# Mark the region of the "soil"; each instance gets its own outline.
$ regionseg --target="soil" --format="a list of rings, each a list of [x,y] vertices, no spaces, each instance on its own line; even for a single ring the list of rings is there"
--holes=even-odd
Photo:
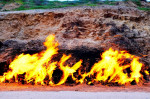
[[[119,91],[124,92],[150,92],[150,83],[145,83],[144,85],[140,85],[124,86],[111,86],[97,85],[99,84],[95,85],[91,86],[91,85],[82,84],[73,86],[59,85],[61,86],[49,86],[43,85],[45,86],[37,85],[23,85],[16,83],[1,83],[0,86],[1,87],[0,91],[75,91],[90,92],[121,92]]]

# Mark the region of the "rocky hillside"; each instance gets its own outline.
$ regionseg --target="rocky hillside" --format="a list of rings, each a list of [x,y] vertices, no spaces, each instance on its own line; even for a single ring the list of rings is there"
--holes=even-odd
[[[101,6],[99,7],[79,7],[58,9],[46,10],[33,10],[13,12],[0,12],[0,29],[1,53],[1,57],[6,58],[9,54],[4,55],[5,52],[9,52],[11,48],[11,54],[17,51],[23,52],[27,50],[41,50],[44,48],[42,43],[49,34],[55,34],[57,39],[59,43],[59,48],[62,50],[77,50],[77,49],[85,51],[98,50],[104,50],[112,47],[116,49],[126,50],[133,54],[139,55],[140,56],[144,55],[144,60],[146,63],[150,63],[150,12],[141,11],[136,8],[132,7],[116,6]],[[14,52],[12,52],[12,49],[14,49]]]

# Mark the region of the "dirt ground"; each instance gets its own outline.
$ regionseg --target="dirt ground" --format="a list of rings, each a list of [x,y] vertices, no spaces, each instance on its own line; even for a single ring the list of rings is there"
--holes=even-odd
[[[138,85],[122,86],[111,86],[97,85],[99,84],[95,85],[89,85],[83,84],[72,86],[61,85],[59,86],[51,86],[43,85],[45,86],[39,85],[25,85],[14,83],[8,84],[10,83],[1,83],[0,86],[0,91],[73,91],[88,92],[150,92],[150,82],[148,83],[143,84],[145,85]]]

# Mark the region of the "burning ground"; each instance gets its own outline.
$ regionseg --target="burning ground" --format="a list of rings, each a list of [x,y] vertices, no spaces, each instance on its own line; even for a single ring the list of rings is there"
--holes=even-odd
[[[51,35],[47,37],[45,42],[44,43],[45,47],[46,45],[46,50],[42,51],[43,52],[32,54],[34,55],[26,54],[21,54],[18,56],[10,63],[8,72],[4,73],[2,77],[1,75],[0,81],[3,82],[13,82],[32,83],[36,84],[56,86],[57,85],[61,85],[68,81],[68,83],[72,81],[73,82],[77,84],[84,83],[90,84],[97,83],[108,84],[110,83],[120,85],[130,84],[134,82],[135,84],[143,83],[144,75],[141,74],[143,73],[147,76],[149,75],[149,71],[145,69],[144,64],[140,63],[139,61],[139,57],[130,54],[125,51],[120,51],[114,50],[111,48],[102,53],[101,57],[100,55],[101,60],[100,60],[92,66],[90,71],[89,72],[85,71],[84,70],[85,65],[82,65],[83,60],[80,59],[79,61],[73,64],[73,62],[71,61],[67,62],[71,57],[71,55],[67,55],[63,54],[60,60],[61,61],[54,61],[53,56],[59,54],[58,51],[58,44],[54,39],[55,35]],[[59,74],[60,75],[54,75],[54,73],[58,68],[57,74]],[[56,80],[52,78],[56,76],[57,80]],[[88,68],[85,69],[88,69],[90,65],[89,63]],[[56,82],[58,79],[58,83],[56,83]],[[144,68],[144,70],[141,69]]]
[[[103,6],[94,8],[86,7],[76,8],[72,8],[49,10],[30,11],[16,12],[1,12],[0,19],[0,33],[1,37],[0,60],[1,69],[0,74],[1,74],[0,81],[4,83],[12,83],[16,82],[21,84],[46,85],[54,86],[61,85],[76,85],[80,84],[97,85],[97,84],[113,86],[115,85],[119,86],[124,85],[143,85],[149,81],[149,63],[150,31],[149,24],[150,22],[149,17],[150,17],[148,12],[140,11],[138,9],[130,7],[129,8],[117,6]]]

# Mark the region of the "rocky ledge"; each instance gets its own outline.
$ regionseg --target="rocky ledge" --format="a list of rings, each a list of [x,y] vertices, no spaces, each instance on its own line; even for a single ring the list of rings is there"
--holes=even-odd
[[[22,11],[4,12],[0,12],[0,52],[0,59],[1,63],[5,59],[10,59],[9,54],[14,55],[14,53],[20,53],[29,51],[40,51],[44,48],[42,44],[46,37],[51,34],[55,34],[58,41],[60,50],[77,50],[88,51],[101,50],[105,50],[111,47],[115,49],[128,50],[131,54],[135,54],[143,57],[144,61],[148,64],[150,64],[150,12],[141,11],[133,7],[117,6],[101,6],[99,7],[80,7],[66,8],[47,10],[34,10]]]

